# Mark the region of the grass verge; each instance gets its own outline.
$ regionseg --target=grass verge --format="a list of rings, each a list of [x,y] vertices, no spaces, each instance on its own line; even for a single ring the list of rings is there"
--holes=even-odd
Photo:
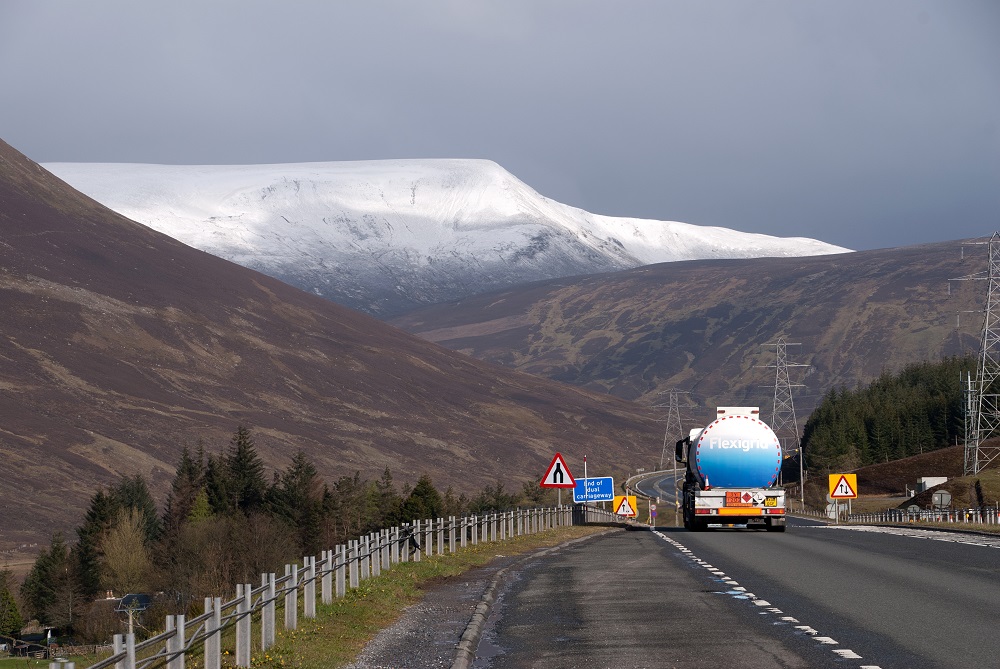
[[[317,617],[313,619],[298,618],[298,630],[277,632],[276,643],[266,653],[254,648],[251,665],[256,668],[269,669],[331,669],[345,666],[355,659],[367,643],[382,630],[392,625],[401,615],[404,608],[421,600],[425,590],[442,581],[487,564],[497,557],[521,554],[604,531],[606,527],[568,527],[509,539],[503,542],[477,544],[447,555],[426,557],[420,562],[401,563],[377,577],[362,581],[359,588],[347,592],[346,596],[330,605],[317,604]],[[234,651],[231,640],[223,639],[224,667],[232,662]],[[196,668],[204,665],[201,656],[190,658],[186,666]]]

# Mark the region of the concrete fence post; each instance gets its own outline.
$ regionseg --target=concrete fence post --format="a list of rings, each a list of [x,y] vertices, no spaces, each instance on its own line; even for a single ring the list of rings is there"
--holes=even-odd
[[[399,526],[395,526],[390,531],[390,563],[394,565],[400,563],[400,540],[401,532]]]
[[[360,557],[359,566],[359,576],[361,580],[365,580],[369,578],[371,572],[370,569],[370,561],[369,554],[370,550],[369,543],[369,536],[360,537],[360,542],[359,553]]]
[[[136,669],[135,640],[135,636],[133,632],[126,635],[125,646],[126,657],[125,660],[125,669]]]
[[[113,654],[117,655],[125,650],[125,642],[123,634],[115,634],[113,637]],[[115,669],[126,669],[126,660],[122,659],[115,663]]]
[[[358,554],[358,543],[356,539],[348,542],[351,547],[347,557],[348,569],[351,575],[351,589],[358,587],[358,564],[360,556]]]
[[[478,516],[474,515],[470,518],[471,528],[471,539],[472,545],[477,545],[479,542],[479,521]]]
[[[172,657],[175,650],[174,640],[176,635],[167,638],[165,646],[165,653],[168,659],[164,665],[169,669],[173,669],[172,661]],[[165,619],[165,632],[174,632],[176,623],[173,615],[167,615]],[[238,595],[240,591],[238,585]]]
[[[371,566],[372,576],[379,576],[381,572],[381,556],[382,552],[381,539],[381,534],[372,533],[370,536],[369,548],[371,556],[370,562]]]
[[[412,545],[412,539],[415,535],[415,529],[411,522],[403,525],[401,532],[401,541],[399,548],[400,552],[400,562],[410,562],[410,553]],[[403,540],[402,537],[407,537]]]
[[[293,564],[285,565],[285,575],[287,578],[285,586],[286,587],[284,600],[285,608],[284,614],[286,630],[297,630],[298,587],[298,570],[297,565]]]
[[[205,613],[212,613],[211,617],[206,620],[205,626],[204,657],[205,669],[221,669],[221,631],[219,631],[222,626],[221,619],[221,598],[205,598]]]
[[[262,594],[263,602],[261,609],[261,646],[262,650],[266,650],[274,644],[276,639],[275,603],[276,587],[276,575],[273,573],[261,574],[262,585],[264,589]]]
[[[380,566],[380,572],[389,570],[391,566],[390,563],[390,552],[391,540],[389,531],[386,529],[379,530],[379,544]]]
[[[322,576],[321,583],[322,583],[321,592],[322,603],[325,605],[331,604],[333,600],[333,593],[332,589],[333,583],[334,556],[331,550],[323,551],[321,565]]]
[[[335,581],[336,587],[336,598],[343,598],[346,594],[346,581],[347,559],[347,547],[344,545],[338,545],[336,548],[336,577]]]
[[[250,584],[237,585],[237,611],[238,617],[236,625],[236,635],[235,662],[238,667],[249,667],[251,651],[251,596],[252,588]]]
[[[308,556],[303,558],[305,574],[304,595],[304,607],[303,614],[305,618],[316,618],[316,561],[315,556]]]
[[[166,651],[168,659],[166,665],[167,669],[184,669],[185,663],[185,615],[171,615],[166,617],[166,631],[173,631],[176,633],[166,641]]]

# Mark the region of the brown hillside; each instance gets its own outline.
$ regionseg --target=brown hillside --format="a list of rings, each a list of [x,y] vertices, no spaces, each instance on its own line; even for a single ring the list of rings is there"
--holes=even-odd
[[[199,252],[119,216],[77,192],[0,141],[0,306],[4,315],[0,349],[0,448],[5,479],[0,489],[0,549],[78,525],[83,506],[97,487],[125,474],[144,473],[162,495],[173,474],[181,446],[203,439],[211,450],[224,446],[239,424],[250,426],[268,466],[285,467],[296,450],[304,450],[328,480],[357,470],[372,478],[389,466],[397,481],[412,483],[425,472],[439,485],[471,493],[499,480],[519,489],[520,482],[540,479],[555,450],[563,452],[571,466],[588,453],[592,470],[620,473],[659,456],[662,431],[647,408],[470,359],[262,275]]]
[[[817,257],[685,262],[656,265],[629,271],[539,283],[412,312],[390,322],[425,338],[482,359],[630,399],[652,402],[659,392],[672,388],[688,392],[693,403],[709,408],[721,403],[745,403],[770,408],[774,388],[775,341],[786,338],[789,362],[809,366],[789,369],[791,382],[804,386],[795,390],[801,423],[825,392],[839,385],[850,387],[911,363],[977,350],[981,317],[966,314],[961,329],[956,329],[956,313],[981,309],[983,282],[954,282],[949,294],[949,280],[986,269],[985,247],[967,248],[964,262],[957,242]]]
[[[968,508],[977,506],[973,487],[976,480],[980,480],[987,505],[996,505],[1000,499],[1000,462],[995,461],[975,476],[963,477],[965,446],[951,446],[893,461],[866,466],[853,471],[857,476],[858,493],[861,498],[880,498],[876,504],[861,505],[879,509],[904,508],[914,503],[924,509],[931,508],[933,491],[948,490],[953,496],[952,508]],[[828,472],[814,472],[812,478],[806,485],[807,504],[816,509],[824,508],[829,490]],[[921,477],[948,477],[948,482],[911,497],[905,494],[907,490],[912,492]],[[997,444],[993,439],[983,444],[991,447]]]

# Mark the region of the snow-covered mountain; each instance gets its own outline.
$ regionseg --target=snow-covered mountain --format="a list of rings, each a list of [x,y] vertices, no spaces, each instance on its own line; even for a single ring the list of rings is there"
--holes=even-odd
[[[468,295],[542,279],[625,269],[647,264],[688,259],[799,256],[846,252],[843,248],[806,238],[781,238],[676,222],[600,216],[545,198],[492,161],[479,160],[394,160],[235,166],[178,166],[133,164],[50,163],[43,166],[79,190],[121,214],[194,247],[254,269],[353,308],[379,315],[391,315],[415,306],[458,299]]]

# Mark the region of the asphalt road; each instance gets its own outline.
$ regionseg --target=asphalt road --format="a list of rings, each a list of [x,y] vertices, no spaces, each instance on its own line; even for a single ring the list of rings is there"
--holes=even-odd
[[[1000,667],[1000,636],[996,630],[1000,599],[1000,539],[972,539],[965,535],[909,530],[846,529],[795,519],[783,535],[751,530],[719,530],[697,533],[666,526],[653,531],[622,531],[570,546],[512,569],[478,647],[476,668],[660,667],[853,667]]]

